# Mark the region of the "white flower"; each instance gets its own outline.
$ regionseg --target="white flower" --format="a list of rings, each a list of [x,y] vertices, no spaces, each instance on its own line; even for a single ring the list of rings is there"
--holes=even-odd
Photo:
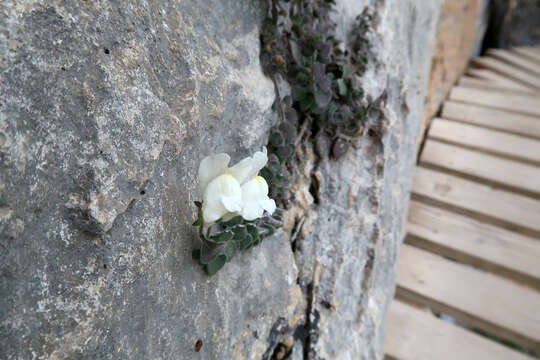
[[[202,211],[205,224],[210,224],[226,216],[233,216],[239,214],[246,220],[253,220],[262,216],[265,210],[272,214],[276,209],[275,200],[268,198],[268,186],[264,178],[256,175],[265,166],[268,160],[266,148],[261,152],[257,152],[251,157],[245,158],[229,169],[230,156],[223,153],[209,156],[203,159],[199,168],[199,174],[200,188],[203,195],[203,202]]]
[[[256,176],[255,178],[245,183],[241,186],[242,194],[242,201],[243,205],[241,214],[244,219],[249,220],[253,220],[262,216],[265,210],[271,214],[275,211],[276,205],[274,200],[268,197],[268,186],[264,178],[260,176]]]

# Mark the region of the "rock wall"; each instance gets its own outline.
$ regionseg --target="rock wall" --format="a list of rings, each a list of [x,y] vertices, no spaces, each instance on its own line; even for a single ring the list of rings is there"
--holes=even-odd
[[[196,215],[192,201],[198,199],[196,174],[200,160],[209,153],[228,152],[235,161],[263,146],[276,116],[270,108],[274,100],[273,83],[263,75],[259,61],[259,29],[266,4],[256,0],[158,1],[115,1],[19,0],[0,3],[0,260],[0,359],[266,359],[284,354],[294,359],[381,359],[384,314],[394,288],[394,264],[403,235],[412,168],[415,160],[415,143],[421,122],[439,2],[415,0],[339,0],[337,6],[338,31],[346,31],[354,18],[370,5],[375,14],[370,61],[363,79],[364,89],[374,97],[387,94],[381,117],[370,119],[366,132],[342,159],[314,158],[311,146],[301,148],[306,176],[314,174],[319,183],[315,191],[306,183],[290,184],[296,189],[297,205],[288,216],[304,220],[299,235],[290,226],[234,260],[213,277],[208,277],[191,258],[192,243],[197,235],[191,224]]]
[[[430,80],[423,123],[419,138],[420,143],[431,119],[436,115],[451,89],[465,70],[471,57],[478,46],[479,36],[483,31],[480,22],[484,9],[484,0],[443,0],[440,15],[438,22],[430,75]]]
[[[536,0],[491,0],[489,5],[489,24],[488,29],[484,43],[484,49],[493,48],[506,48],[520,46],[540,46],[540,3]]]

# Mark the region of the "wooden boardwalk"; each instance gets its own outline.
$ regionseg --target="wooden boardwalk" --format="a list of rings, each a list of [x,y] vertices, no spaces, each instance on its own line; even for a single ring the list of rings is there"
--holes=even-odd
[[[388,359],[413,360],[519,360],[540,358],[540,48],[527,47],[508,50],[489,50],[485,56],[471,60],[472,66],[453,89],[440,114],[432,123],[423,147],[414,179],[409,212],[407,237],[401,248],[398,266],[396,297],[390,307],[386,324],[385,354]]]

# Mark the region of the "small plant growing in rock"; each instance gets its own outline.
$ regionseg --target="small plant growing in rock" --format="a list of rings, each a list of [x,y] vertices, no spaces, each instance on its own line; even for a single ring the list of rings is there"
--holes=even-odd
[[[372,17],[367,11],[357,17],[355,26],[343,43],[334,36],[336,25],[330,15],[335,4],[334,0],[295,1],[281,0],[271,0],[269,4],[268,15],[264,23],[261,35],[261,61],[266,72],[272,76],[279,73],[291,86],[292,103],[285,106],[285,112],[293,110],[297,111],[296,123],[301,126],[307,122],[312,134],[322,131],[334,137],[338,135],[353,136],[362,128],[372,101],[365,97],[358,79],[366,69],[368,52],[370,45],[366,37]]]
[[[364,94],[360,80],[367,67],[370,44],[368,37],[373,16],[366,10],[356,20],[345,39],[337,39],[336,34],[337,25],[330,14],[334,10],[335,0],[268,0],[267,15],[264,21],[261,33],[261,62],[265,72],[274,81],[276,93],[275,108],[281,120],[272,128],[268,145],[271,160],[268,167],[261,173],[272,187],[272,195],[280,202],[287,202],[286,185],[291,182],[289,169],[292,165],[295,153],[300,143],[308,141],[314,142],[322,138],[330,139],[329,153],[321,156],[331,156],[334,160],[345,154],[354,138],[363,135],[366,120],[378,110],[378,103]],[[278,82],[279,78],[289,84],[291,89],[290,96],[280,97]]]
[[[263,151],[257,152],[251,157],[246,158],[229,168],[230,157],[223,153],[209,156],[203,159],[199,168],[199,176],[200,188],[203,198],[203,202],[195,201],[198,211],[198,216],[193,225],[199,227],[200,246],[192,252],[192,256],[206,271],[209,275],[213,275],[219,270],[238,253],[258,244],[265,238],[273,234],[279,223],[279,219],[273,215],[276,209],[275,201],[268,196],[269,188],[265,179],[257,174],[269,162],[265,147]]]

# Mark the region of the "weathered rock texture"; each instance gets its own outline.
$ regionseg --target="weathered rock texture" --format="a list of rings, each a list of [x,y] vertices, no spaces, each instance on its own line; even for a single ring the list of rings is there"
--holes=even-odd
[[[540,46],[540,2],[537,0],[491,0],[489,10],[490,19],[488,29],[484,43],[484,49],[498,47],[506,48],[518,46]]]
[[[393,294],[395,258],[402,237],[417,135],[421,122],[434,30],[439,8],[438,1],[407,0],[339,1],[336,16],[344,33],[365,6],[371,6],[375,13],[370,64],[363,80],[366,91],[374,96],[387,93],[382,118],[370,119],[369,128],[351,151],[338,160],[309,161],[312,148],[302,147],[307,179],[316,178],[319,186],[310,193],[307,182],[296,184],[298,205],[288,216],[306,219],[293,247],[288,233],[282,231],[226,265],[216,276],[209,278],[189,256],[196,234],[190,223],[195,219],[196,173],[200,159],[213,152],[229,152],[235,161],[265,144],[269,129],[276,119],[270,107],[274,99],[273,83],[263,76],[259,62],[259,30],[265,3],[251,0],[173,1],[53,1],[17,0],[0,3],[0,281],[0,359],[266,359],[286,346],[293,358],[366,359],[381,358],[383,316]],[[198,339],[203,341],[199,354],[193,349]]]
[[[429,86],[427,95],[425,113],[419,140],[421,141],[431,118],[437,113],[441,105],[456,82],[466,68],[474,50],[478,47],[478,34],[484,31],[478,23],[484,10],[483,0],[443,0],[439,17],[432,61]]]

